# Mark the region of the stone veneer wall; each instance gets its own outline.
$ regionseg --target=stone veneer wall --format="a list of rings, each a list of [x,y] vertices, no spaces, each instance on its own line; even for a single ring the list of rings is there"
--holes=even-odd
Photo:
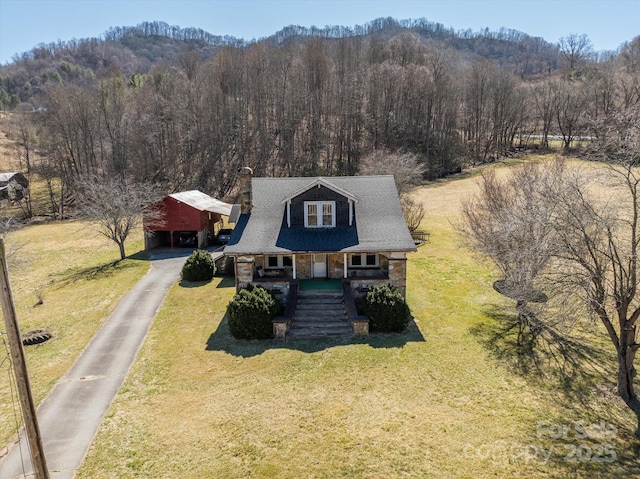
[[[400,259],[389,258],[389,283],[399,289],[402,293],[403,297],[406,297],[406,266],[407,262],[406,258]]]
[[[254,264],[254,256],[239,256],[235,258],[235,277],[236,289],[238,290],[245,287],[253,282]]]
[[[305,254],[296,254],[296,271],[297,279],[306,279],[311,278],[311,262],[312,256]]]
[[[389,279],[380,277],[376,278],[359,277],[357,278],[349,278],[350,283],[352,290],[354,298],[358,299],[364,297],[367,290],[372,286],[379,284],[384,284],[389,283]]]
[[[343,259],[344,255],[342,254],[330,254],[328,260],[328,277],[334,279],[339,279],[343,278],[343,269],[344,263]]]

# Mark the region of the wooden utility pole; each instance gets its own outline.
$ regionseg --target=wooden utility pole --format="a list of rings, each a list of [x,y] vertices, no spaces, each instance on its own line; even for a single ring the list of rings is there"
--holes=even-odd
[[[28,375],[21,336],[18,326],[15,306],[10,286],[5,251],[4,239],[0,237],[0,261],[1,265],[0,278],[0,295],[3,314],[17,386],[24,418],[26,431],[34,467],[36,479],[49,479],[44,452]]]

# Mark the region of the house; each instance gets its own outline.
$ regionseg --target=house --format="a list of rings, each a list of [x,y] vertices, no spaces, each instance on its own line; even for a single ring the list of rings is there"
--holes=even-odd
[[[149,249],[159,246],[203,248],[211,244],[216,235],[216,224],[218,229],[222,223],[222,216],[229,216],[232,205],[223,202],[197,190],[191,190],[168,195],[150,208],[160,209],[163,213],[161,221],[152,221],[144,223],[145,239],[145,248]]]
[[[313,279],[341,279],[355,294],[378,282],[390,283],[405,293],[407,253],[416,250],[415,244],[405,223],[393,176],[253,178],[251,168],[243,168],[240,173],[241,189],[241,212],[230,240],[225,249],[225,254],[234,257],[237,290],[251,284],[273,288],[273,284],[279,284],[287,295],[288,285],[300,280]]]
[[[27,196],[29,183],[26,177],[22,173],[16,172],[9,172],[7,173],[0,173],[0,201],[4,205],[8,206],[9,202],[16,201],[20,201]]]

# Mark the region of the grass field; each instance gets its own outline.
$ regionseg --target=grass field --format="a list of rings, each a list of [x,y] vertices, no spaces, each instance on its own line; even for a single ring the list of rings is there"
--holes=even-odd
[[[516,365],[518,358],[510,352],[508,339],[491,336],[509,316],[508,303],[492,289],[493,271],[462,248],[454,226],[460,200],[475,188],[473,174],[420,187],[413,193],[428,209],[423,227],[431,233],[431,241],[408,258],[408,300],[416,320],[405,333],[350,340],[238,341],[230,337],[223,313],[234,292],[233,281],[223,278],[189,288],[178,284],[171,290],[126,381],[109,410],[77,478],[361,478],[618,477],[639,474],[638,443],[632,436],[634,421],[605,379],[589,377],[592,390],[576,390],[570,385],[583,379],[540,375],[534,370],[525,375]],[[611,357],[603,358],[604,367],[612,367]],[[583,426],[591,426],[589,438],[583,432]]]
[[[132,256],[120,263],[118,248],[114,243],[99,235],[86,223],[75,221],[35,223],[13,231],[5,238],[10,279],[21,332],[45,328],[53,334],[53,338],[42,345],[25,347],[25,352],[34,399],[38,404],[70,367],[104,321],[126,293],[148,271],[149,263],[142,251],[143,245],[142,231],[134,232],[126,244],[126,252]],[[7,354],[6,336],[0,334],[0,458],[6,451],[6,446],[15,436],[20,413]],[[15,145],[7,138],[4,118],[0,115],[0,171],[20,171]],[[35,215],[49,215],[50,208],[45,182],[33,174],[30,187]],[[12,216],[23,217],[23,208],[15,205],[0,211],[1,222]],[[3,320],[0,324],[0,332],[4,332],[5,328]],[[39,217],[38,221],[46,221],[45,217]]]
[[[148,271],[149,263],[142,253],[118,263],[119,253],[116,244],[99,236],[84,223],[67,221],[28,226],[10,233],[6,239],[9,273],[21,332],[37,329],[48,329],[54,337],[43,344],[24,348],[35,401],[39,403],[69,368],[122,297]],[[0,336],[0,457],[5,446],[16,431],[15,412],[19,405],[12,397],[9,363],[6,359],[6,336]],[[128,252],[139,252],[143,246],[141,230],[126,244]],[[6,330],[2,322],[0,331]]]

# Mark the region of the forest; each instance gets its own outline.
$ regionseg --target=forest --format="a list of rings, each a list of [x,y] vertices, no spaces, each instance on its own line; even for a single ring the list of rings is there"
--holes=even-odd
[[[357,175],[362,160],[377,152],[412,154],[423,167],[425,179],[434,179],[518,153],[526,148],[586,151],[592,141],[612,134],[610,126],[637,115],[640,104],[640,35],[613,52],[595,52],[586,35],[570,34],[555,45],[513,30],[455,32],[433,22],[379,19],[360,27],[307,28],[290,26],[268,38],[248,42],[195,29],[182,29],[159,22],[110,29],[100,38],[42,44],[0,68],[0,108],[6,111],[2,128],[14,143],[21,170],[46,179],[55,211],[57,194],[61,203],[83,177],[120,176],[160,186],[165,193],[195,188],[223,199],[233,192],[238,168],[249,165],[260,176]]]

